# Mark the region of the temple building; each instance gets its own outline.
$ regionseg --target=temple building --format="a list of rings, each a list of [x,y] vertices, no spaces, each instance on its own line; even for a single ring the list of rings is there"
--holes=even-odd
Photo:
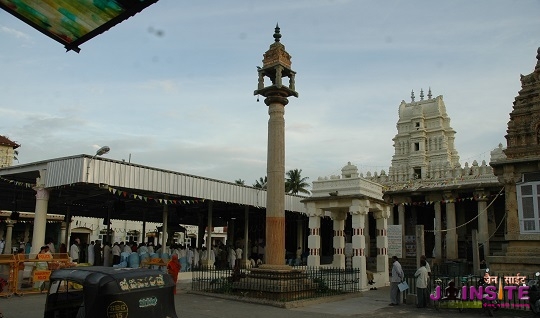
[[[492,169],[485,161],[460,164],[459,156],[454,144],[456,131],[450,126],[450,120],[442,95],[433,97],[430,88],[426,100],[422,89],[420,95],[420,100],[415,101],[414,91],[409,103],[402,101],[399,107],[399,118],[397,124],[397,135],[393,138],[395,151],[388,175],[384,170],[379,173],[367,173],[366,179],[383,185],[384,201],[394,206],[389,216],[388,225],[401,225],[402,241],[402,257],[416,258],[415,225],[424,225],[424,254],[435,259],[435,264],[450,260],[464,264],[456,271],[465,273],[472,265],[472,230],[478,230],[477,240],[480,247],[480,261],[487,256],[501,251],[504,238],[501,223],[504,218],[504,189],[494,174]],[[495,150],[494,155],[499,154],[503,150]]]
[[[13,165],[13,161],[16,160],[17,154],[17,150],[15,150],[21,146],[15,142],[12,141],[8,138],[4,136],[0,136],[0,168],[5,167],[7,167]]]
[[[506,225],[505,238],[508,242],[501,254],[487,257],[493,269],[499,271],[514,271],[518,270],[522,273],[537,272],[540,261],[540,130],[540,48],[537,49],[537,61],[534,71],[527,75],[521,75],[521,89],[514,101],[506,136],[507,146],[503,153],[490,163],[505,190],[505,199]]]

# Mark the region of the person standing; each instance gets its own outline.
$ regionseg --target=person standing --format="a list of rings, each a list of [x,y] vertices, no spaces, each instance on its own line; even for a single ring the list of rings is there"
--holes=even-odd
[[[93,252],[94,256],[94,265],[99,266],[103,266],[102,249],[100,240],[96,240],[95,243]]]
[[[89,244],[87,250],[88,248],[87,256],[88,254],[88,261],[87,261],[90,265],[94,265],[94,241],[90,241],[92,242]],[[98,265],[100,264],[95,264]]]
[[[112,266],[112,249],[109,242],[107,241],[105,241],[103,245],[103,266],[110,267]]]
[[[391,301],[390,306],[395,306],[400,304],[401,296],[401,292],[398,285],[403,281],[404,277],[404,273],[402,269],[401,265],[398,261],[398,257],[393,255],[392,259],[393,261],[391,277],[390,279],[391,287],[390,291],[391,295],[390,294]]]
[[[181,269],[181,266],[179,262],[178,255],[174,253],[171,258],[167,265],[167,269],[168,273],[172,278],[174,283],[174,292],[172,293],[176,294],[176,289],[178,277],[178,275]]]
[[[417,308],[423,308],[427,307],[427,292],[428,276],[428,272],[426,268],[426,260],[422,259],[420,261],[420,266],[414,275],[416,279],[417,297]]]
[[[80,239],[78,238],[76,238],[70,248],[70,256],[72,260],[72,262],[78,263],[79,261],[79,255],[80,251],[79,249]]]
[[[118,242],[115,242],[112,248],[112,261],[113,265],[116,265],[120,263],[121,257],[120,258],[121,253],[121,249]]]
[[[56,252],[54,242],[53,240],[49,238],[47,241],[47,246],[49,247],[49,251],[51,254],[55,254]]]

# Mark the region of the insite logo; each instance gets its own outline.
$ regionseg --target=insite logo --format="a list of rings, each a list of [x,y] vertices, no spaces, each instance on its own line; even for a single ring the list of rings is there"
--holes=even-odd
[[[500,283],[497,276],[491,276],[487,273],[483,277],[484,282],[488,285],[475,287],[476,286],[461,286],[461,300],[485,300],[492,301],[497,299],[503,301],[505,292],[507,295],[506,299],[513,300],[514,294],[517,290],[517,300],[528,300],[529,286],[525,285],[526,276],[519,276],[519,272],[516,276],[504,276],[504,281],[507,285],[503,287],[501,279]],[[436,286],[434,293],[430,295],[430,299],[434,301],[440,300],[442,296],[441,286]],[[489,284],[493,283],[499,286],[489,285]]]

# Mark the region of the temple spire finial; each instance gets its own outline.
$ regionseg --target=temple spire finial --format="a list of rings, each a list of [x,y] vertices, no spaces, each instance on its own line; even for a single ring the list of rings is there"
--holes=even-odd
[[[429,88],[428,93],[427,97],[428,95],[428,99],[432,99],[432,94],[430,86]]]
[[[414,102],[415,100],[414,90],[411,90],[411,101]]]
[[[424,94],[423,89],[421,89],[420,94],[420,100],[424,100]]]
[[[275,32],[273,36],[275,40],[275,42],[280,42],[281,35],[280,33],[280,29],[278,23],[276,23]]]

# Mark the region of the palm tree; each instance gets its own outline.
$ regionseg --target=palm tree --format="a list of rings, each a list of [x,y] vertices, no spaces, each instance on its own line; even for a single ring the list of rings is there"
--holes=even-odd
[[[285,191],[288,193],[295,194],[302,193],[306,194],[310,194],[310,190],[305,189],[310,186],[306,181],[310,178],[301,176],[302,169],[295,169],[293,170],[289,170],[286,174],[287,177],[285,183]]]
[[[245,180],[239,179],[238,179],[234,181],[236,183],[234,184],[241,185],[245,185]]]
[[[263,177],[265,178],[261,177],[260,177],[258,181],[257,179],[254,185],[253,183],[253,187],[263,189],[267,189],[267,176]]]

